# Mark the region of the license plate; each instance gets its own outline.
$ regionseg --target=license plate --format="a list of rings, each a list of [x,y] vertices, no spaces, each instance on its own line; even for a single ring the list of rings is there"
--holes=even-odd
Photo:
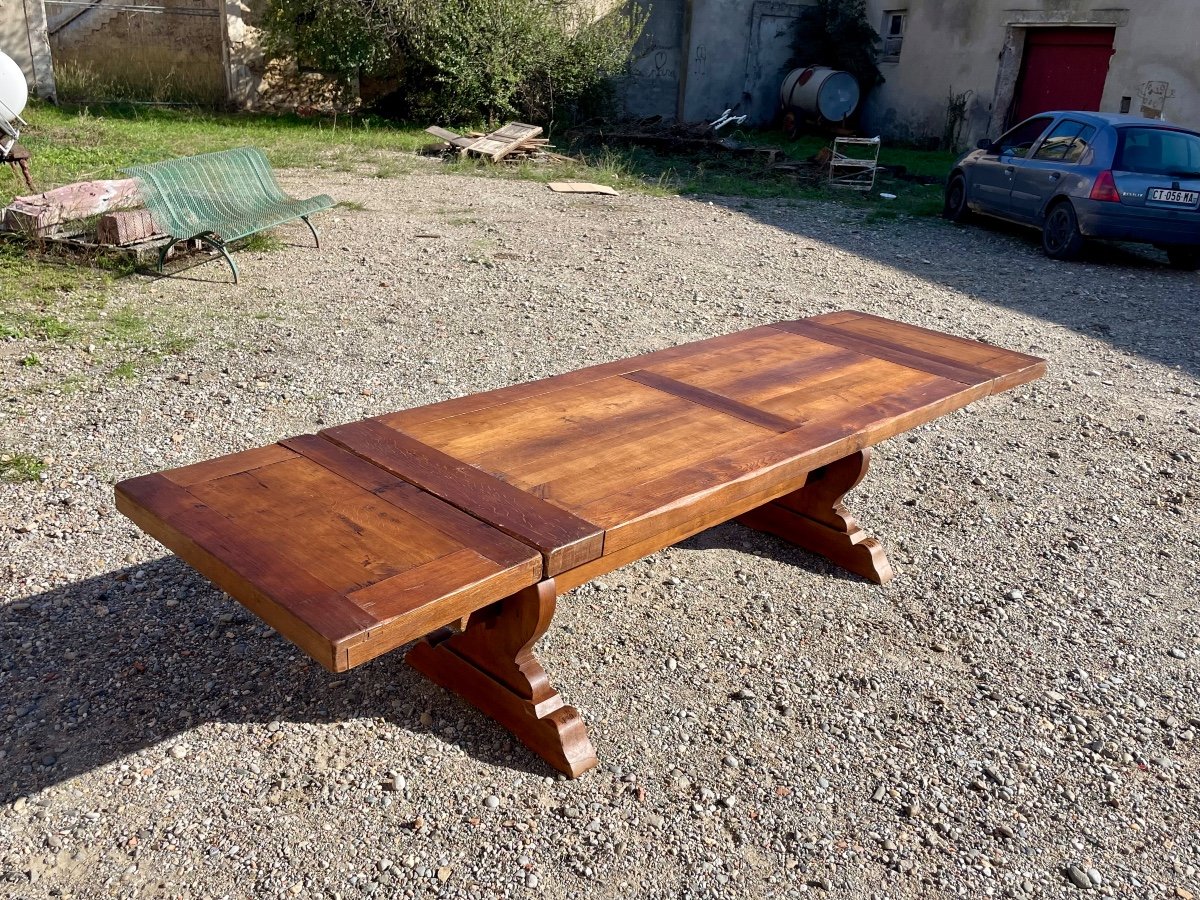
[[[1200,198],[1200,192],[1158,188],[1152,188],[1149,192],[1148,199],[1152,201],[1175,204],[1196,205]]]

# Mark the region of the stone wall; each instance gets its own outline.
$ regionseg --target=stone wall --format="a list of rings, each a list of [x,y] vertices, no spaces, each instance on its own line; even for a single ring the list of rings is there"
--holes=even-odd
[[[64,99],[141,99],[165,102],[178,101],[223,102],[226,92],[226,78],[222,57],[222,28],[216,0],[155,0],[166,9],[160,12],[137,12],[120,9],[118,4],[100,2],[88,9],[46,0],[50,43]]]
[[[348,111],[358,105],[358,84],[345,85],[319,72],[301,70],[292,59],[272,58],[265,50],[262,23],[268,0],[221,0],[225,9],[230,77],[230,103],[238,108],[277,112],[324,113]]]

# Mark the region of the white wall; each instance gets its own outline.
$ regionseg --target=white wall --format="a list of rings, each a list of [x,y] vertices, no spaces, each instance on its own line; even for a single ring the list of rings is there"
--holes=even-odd
[[[25,74],[31,93],[41,97],[52,99],[56,96],[50,52],[47,40],[45,12],[42,0],[0,0],[0,49],[15,61]]]

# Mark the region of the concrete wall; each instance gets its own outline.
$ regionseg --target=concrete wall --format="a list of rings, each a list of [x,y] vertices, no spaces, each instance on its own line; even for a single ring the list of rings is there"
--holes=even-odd
[[[788,72],[805,9],[812,4],[804,0],[793,2],[771,2],[767,0],[695,0],[691,21],[689,63],[684,91],[683,116],[688,121],[712,120],[728,108],[749,116],[748,124],[769,125],[777,116],[780,85]]]
[[[803,27],[806,11],[815,0],[776,2],[772,0],[650,0],[651,18],[635,54],[629,75],[621,85],[624,109],[630,115],[657,115],[689,121],[714,120],[727,108],[749,115],[749,124],[768,125],[777,117],[779,88],[793,58],[797,37]]]
[[[660,115],[670,118],[675,116],[679,100],[680,76],[683,69],[683,50],[681,46],[685,32],[685,9],[687,5],[683,0],[656,0],[651,6],[646,26],[633,52],[625,77],[619,81],[617,88],[623,112],[628,116],[637,117]],[[640,7],[645,10],[645,3],[638,3]]]
[[[30,88],[33,84],[33,68],[29,42],[27,22],[23,3],[18,0],[0,0],[0,50],[14,60],[26,75]]]
[[[1101,105],[1102,111],[1119,112],[1123,97],[1131,97],[1130,112],[1139,113],[1144,102],[1162,107],[1162,117],[1193,127],[1200,127],[1200,26],[1196,25],[1197,0],[1156,0],[1117,8],[1110,0],[1024,0],[1016,10],[1010,0],[868,0],[869,17],[878,31],[882,29],[885,10],[907,10],[908,18],[900,59],[880,64],[886,81],[869,96],[864,112],[864,128],[889,138],[920,141],[939,139],[945,130],[949,95],[969,92],[959,146],[967,146],[982,136],[996,136],[1006,123],[1013,98],[1027,29],[1041,26],[1110,25],[1115,27],[1114,48]]]
[[[0,49],[17,63],[25,74],[32,95],[50,99],[55,98],[55,85],[50,52],[46,34],[46,15],[42,0],[0,0]]]

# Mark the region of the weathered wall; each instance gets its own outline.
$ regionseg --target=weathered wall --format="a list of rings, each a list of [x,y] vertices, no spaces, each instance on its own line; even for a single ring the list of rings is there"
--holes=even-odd
[[[1018,10],[1009,0],[868,0],[869,17],[877,30],[881,29],[885,10],[906,9],[909,15],[900,59],[880,64],[886,81],[869,96],[864,112],[864,127],[893,139],[916,140],[940,138],[946,128],[948,95],[970,92],[959,146],[965,146],[986,135],[994,136],[1004,127],[1019,70],[1026,29],[1039,26],[1070,25],[1114,25],[1114,49],[1101,106],[1103,111],[1120,112],[1122,97],[1132,97],[1131,112],[1140,113],[1143,95],[1151,105],[1161,102],[1163,117],[1190,126],[1200,126],[1200,29],[1195,24],[1196,0],[1161,0],[1118,7],[1109,0],[1023,0]]]
[[[1131,113],[1141,113],[1143,104],[1161,109],[1161,117],[1194,128],[1200,128],[1200,23],[1197,19],[1200,7],[1194,0],[1156,0],[1154,14],[1132,9],[1126,26],[1117,28],[1114,54],[1105,88],[1103,106],[1104,110],[1118,110],[1123,96],[1132,97]]]
[[[681,45],[686,29],[685,17],[687,3],[683,0],[639,0],[634,4],[644,10],[649,4],[650,12],[646,25],[633,52],[625,77],[619,80],[617,89],[623,113],[636,117],[659,115],[669,118],[675,117],[679,96],[683,49]]]
[[[805,0],[793,2],[770,2],[766,0],[696,0],[693,9],[689,58],[683,112],[687,120],[713,119],[729,107],[749,116],[748,124],[766,125],[777,117],[779,90],[793,56],[802,14],[809,3]]]
[[[627,79],[622,84],[625,111],[635,115],[656,114],[690,121],[713,120],[728,108],[749,115],[749,124],[769,125],[777,116],[779,88],[793,58],[796,41],[806,10],[815,0],[776,2],[772,0],[651,0],[651,17]]]
[[[226,92],[226,78],[222,61],[222,35],[217,0],[157,0],[166,10],[160,13],[131,12],[106,3],[85,10],[48,0],[46,4],[50,20],[50,43],[64,92],[78,95],[77,99],[105,99],[110,96],[143,95],[142,99],[165,101],[222,101]]]
[[[55,96],[55,86],[49,48],[46,37],[46,19],[42,0],[0,0],[0,49],[17,63],[25,74],[31,94],[52,100]]]
[[[33,84],[33,68],[24,6],[20,0],[0,0],[0,50],[14,60],[26,75],[31,88]]]

